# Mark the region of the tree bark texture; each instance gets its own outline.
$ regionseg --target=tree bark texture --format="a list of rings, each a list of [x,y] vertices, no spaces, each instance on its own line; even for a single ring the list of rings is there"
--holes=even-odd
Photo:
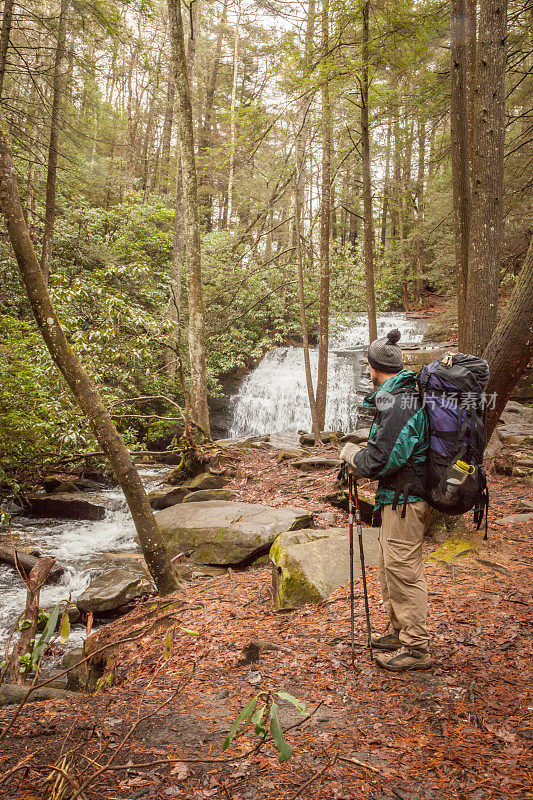
[[[533,356],[533,237],[532,237],[524,263],[502,317],[483,355],[490,365],[490,379],[487,391],[489,397],[493,391],[496,395],[495,407],[487,411],[487,439],[491,435],[509,398],[521,375]]]
[[[390,181],[390,163],[391,141],[391,136],[392,130],[391,119],[389,118],[387,129],[386,158],[382,206],[381,220],[380,243],[380,252],[382,256],[385,252],[386,242],[387,218],[389,193],[390,189],[389,183]]]
[[[465,329],[469,247],[471,200],[470,184],[469,151],[470,133],[468,125],[467,80],[467,45],[466,0],[451,0],[451,20],[450,35],[451,39],[450,74],[451,114],[450,118],[451,130],[451,155],[454,221],[455,271],[458,308],[458,338],[460,351],[465,348]]]
[[[320,280],[319,303],[319,333],[316,399],[317,415],[320,428],[324,430],[327,396],[327,383],[329,340],[330,231],[331,209],[331,112],[327,55],[329,48],[329,0],[322,0],[322,77],[322,165],[321,188],[320,229]]]
[[[418,170],[416,188],[416,223],[417,227],[416,246],[416,297],[419,302],[423,290],[424,254],[424,239],[423,235],[424,217],[424,184],[425,162],[426,126],[425,121],[420,121],[418,129]]]
[[[363,198],[365,275],[366,295],[370,343],[377,338],[377,326],[374,279],[374,246],[370,152],[369,111],[368,106],[369,84],[369,24],[370,4],[369,0],[365,0],[363,7],[363,35],[362,58],[361,103],[362,168]]]
[[[8,681],[22,686],[26,681],[26,674],[20,672],[20,658],[27,653],[33,653],[33,641],[36,636],[38,623],[40,590],[54,564],[54,559],[50,557],[45,557],[37,560],[34,566],[25,581],[27,592],[23,619],[26,625],[22,630],[18,639],[10,655],[7,671]]]
[[[13,0],[4,0],[4,6],[2,20],[2,25],[0,35],[0,100],[3,96],[3,88],[5,76],[7,59],[7,55],[9,47],[9,41],[12,23],[13,9],[14,4]]]
[[[209,433],[209,415],[207,399],[207,389],[205,343],[205,319],[201,269],[201,249],[195,152],[191,102],[184,39],[180,0],[168,0],[168,10],[175,84],[178,102],[178,127],[180,143],[183,185],[185,261],[187,281],[189,319],[188,335],[191,379],[191,410],[196,421]]]
[[[47,170],[45,217],[41,256],[41,270],[46,283],[48,280],[53,243],[56,203],[57,170],[58,160],[58,139],[63,87],[62,70],[62,65],[65,54],[66,32],[66,17],[68,0],[61,0],[60,12],[58,21],[57,40],[54,62],[53,79],[53,90]]]
[[[481,0],[480,5],[479,28],[477,47],[477,92],[475,108],[474,155],[472,193],[472,205],[466,312],[465,350],[479,356],[488,344],[497,324],[501,245],[503,233],[503,184],[505,125],[505,82],[506,62],[507,0]]]
[[[4,119],[0,117],[0,202],[10,239],[36,322],[53,360],[69,386],[80,407],[87,417],[95,436],[109,460],[129,506],[147,565],[160,592],[164,594],[176,590],[177,579],[173,571],[164,542],[158,528],[144,487],[130,455],[95,387],[70,346],[53,308],[44,278],[40,269],[24,218],[16,183],[16,176]]]

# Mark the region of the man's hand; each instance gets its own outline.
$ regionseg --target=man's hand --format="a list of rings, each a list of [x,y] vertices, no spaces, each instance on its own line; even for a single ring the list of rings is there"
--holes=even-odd
[[[342,449],[340,453],[340,459],[348,464],[352,471],[356,468],[355,467],[353,459],[358,452],[362,449],[357,445],[353,443],[346,443]]]

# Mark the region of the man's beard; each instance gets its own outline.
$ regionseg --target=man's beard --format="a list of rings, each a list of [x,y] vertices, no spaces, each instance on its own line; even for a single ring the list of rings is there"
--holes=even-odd
[[[379,387],[381,385],[377,375],[371,378],[374,388],[375,389],[377,390]]]

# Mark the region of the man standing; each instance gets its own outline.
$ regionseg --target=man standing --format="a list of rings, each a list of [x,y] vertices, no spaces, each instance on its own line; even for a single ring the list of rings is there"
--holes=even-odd
[[[423,535],[431,512],[430,506],[423,500],[427,443],[425,414],[421,406],[415,373],[403,368],[402,353],[397,343],[400,338],[399,330],[391,330],[385,338],[375,340],[370,344],[367,359],[375,391],[364,399],[363,405],[376,411],[367,446],[361,449],[356,444],[346,444],[340,455],[354,474],[372,480],[379,479],[375,509],[381,511],[379,574],[383,600],[393,632],[372,637],[373,647],[383,651],[375,657],[379,665],[391,671],[428,669],[432,664],[426,620],[427,610],[427,587],[423,571],[422,554]]]

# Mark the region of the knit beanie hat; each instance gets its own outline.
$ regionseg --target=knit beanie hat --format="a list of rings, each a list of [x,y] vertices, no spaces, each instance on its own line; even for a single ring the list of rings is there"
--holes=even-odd
[[[375,340],[369,346],[367,357],[369,363],[374,369],[387,374],[394,374],[400,372],[403,368],[402,353],[401,349],[397,344],[401,335],[399,330],[393,329],[388,333],[386,337]]]

